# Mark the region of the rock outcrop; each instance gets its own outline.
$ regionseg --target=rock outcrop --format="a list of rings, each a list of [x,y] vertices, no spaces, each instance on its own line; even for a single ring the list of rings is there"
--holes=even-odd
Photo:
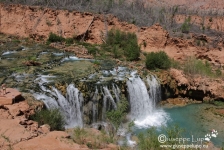
[[[1,89],[0,93],[0,105],[5,105],[9,104],[9,105],[14,103],[23,99],[23,97],[22,97],[20,92],[18,90],[10,88],[7,88],[6,90],[6,94],[3,94],[3,92]]]
[[[81,144],[75,143],[73,138],[71,137],[70,132],[62,131],[50,131],[50,126],[46,124],[45,125],[39,126],[37,122],[28,119],[30,115],[34,114],[35,109],[39,109],[43,108],[43,103],[38,101],[34,101],[29,94],[25,94],[26,100],[18,101],[15,103],[1,104],[0,107],[0,149],[3,150],[13,149],[14,150],[41,150],[45,149],[50,150],[85,150],[89,149],[87,142],[88,143],[94,143],[95,139],[92,138],[95,136],[89,137],[85,137],[85,142]],[[107,142],[98,141],[98,143],[102,145],[101,148],[107,150],[113,150],[118,149],[117,145],[105,143]],[[92,135],[99,135],[103,133],[95,129],[88,129],[93,131]],[[17,90],[10,89],[11,92]],[[103,135],[101,136],[105,138],[107,136]]]
[[[162,84],[163,94],[164,92],[164,98],[175,97],[181,96],[184,97],[188,97],[197,100],[205,101],[224,100],[224,81],[221,79],[216,79],[204,77],[197,75],[193,76],[189,75],[185,75],[182,71],[175,69],[170,69],[169,71],[158,75],[161,80]]]

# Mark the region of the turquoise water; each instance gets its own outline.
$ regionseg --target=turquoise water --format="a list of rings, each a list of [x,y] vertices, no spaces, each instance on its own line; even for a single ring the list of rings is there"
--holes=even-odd
[[[199,138],[204,138],[206,134],[210,134],[213,129],[217,130],[218,134],[217,137],[211,137],[211,141],[217,146],[223,146],[224,138],[224,128],[223,124],[224,118],[219,118],[221,122],[217,121],[219,119],[213,120],[213,116],[209,116],[209,113],[207,116],[205,109],[208,108],[214,107],[213,105],[209,104],[192,104],[184,107],[180,107],[166,108],[165,111],[170,115],[170,119],[167,123],[167,127],[170,127],[176,124],[185,130],[183,136],[194,138],[194,139]]]
[[[165,113],[166,112],[169,117],[168,121],[163,126],[157,127],[159,134],[165,134],[163,129],[165,125],[168,129],[176,125],[185,131],[183,132],[182,137],[185,138],[189,138],[192,140],[190,141],[195,141],[199,138],[205,138],[206,133],[207,134],[211,134],[211,130],[213,129],[217,130],[218,134],[216,138],[211,136],[211,140],[214,145],[218,147],[223,146],[224,138],[224,118],[215,120],[206,116],[207,114],[202,114],[206,112],[205,109],[214,106],[210,104],[193,104],[182,107],[181,107],[164,108]],[[142,129],[137,128],[136,130],[135,128],[135,134],[138,134],[139,132],[143,132],[147,129],[146,128],[142,128]],[[219,121],[221,122],[217,122],[217,120]],[[207,118],[206,120],[205,117]]]

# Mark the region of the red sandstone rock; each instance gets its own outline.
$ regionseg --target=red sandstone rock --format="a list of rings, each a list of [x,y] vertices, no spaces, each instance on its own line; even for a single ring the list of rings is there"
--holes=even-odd
[[[107,27],[105,27],[105,16],[88,13],[74,12],[70,12],[66,10],[54,10],[47,8],[42,9],[39,7],[35,7],[16,5],[10,5],[8,6],[0,5],[1,11],[1,26],[0,31],[5,34],[10,34],[22,37],[30,37],[36,40],[43,41],[42,39],[47,39],[50,32],[55,33],[64,37],[78,37],[89,43],[95,43],[100,44],[104,42],[105,38],[105,33],[109,30],[113,28],[119,29],[123,31],[134,32],[138,38],[138,42],[141,46],[141,51],[149,52],[163,50],[172,58],[176,60],[184,60],[188,56],[195,56],[199,58],[206,59],[216,66],[219,67],[224,65],[223,43],[219,41],[217,48],[198,46],[195,44],[195,40],[200,39],[204,39],[209,42],[213,39],[201,35],[189,34],[189,39],[176,38],[170,37],[167,31],[157,24],[150,27],[146,27],[140,28],[132,24],[129,24],[125,22],[121,22],[115,17],[111,15],[106,16]],[[224,28],[220,28],[220,25],[224,23],[222,17],[213,17],[212,23],[209,16],[203,19],[197,16],[191,16],[191,22],[200,26],[204,20],[205,26],[209,26],[213,29],[223,31]],[[176,15],[175,20],[179,23],[183,23],[186,17],[185,15]],[[77,51],[74,47],[67,50],[71,51]],[[208,0],[205,4],[212,4],[214,3]],[[168,0],[164,0],[164,4],[167,4]],[[142,46],[145,41],[146,43],[146,47]],[[187,4],[188,2],[184,0],[183,4]],[[219,5],[214,6],[222,6],[223,2]],[[84,57],[91,58],[91,56],[86,56]],[[29,63],[26,65],[35,65]],[[177,0],[174,4],[179,3]],[[156,5],[156,1],[152,0]],[[86,33],[88,30],[88,36]]]
[[[23,149],[30,150],[44,150],[42,149],[51,150],[85,150],[89,149],[88,147],[83,145],[79,145],[69,140],[66,138],[70,136],[66,133],[62,131],[54,131],[49,133],[48,134],[39,136],[30,140],[21,142],[13,146],[14,150],[19,150]]]
[[[17,90],[16,89],[8,88],[6,89],[6,93],[4,96],[3,93],[1,93],[0,98],[0,105],[11,105],[13,102],[18,101],[21,99],[22,99],[21,93]]]
[[[185,76],[183,72],[184,71],[182,71],[175,69],[170,69],[170,73],[171,77],[172,77],[178,82],[178,86],[183,85],[189,85],[189,81],[188,80]]]

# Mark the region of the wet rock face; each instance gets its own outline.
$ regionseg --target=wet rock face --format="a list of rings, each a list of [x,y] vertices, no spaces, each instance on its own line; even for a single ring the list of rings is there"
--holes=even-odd
[[[171,69],[167,72],[164,72],[158,75],[162,82],[162,89],[163,93],[162,97],[163,99],[179,97],[188,97],[197,100],[209,102],[209,101],[218,100],[224,100],[224,87],[223,89],[224,82],[220,79],[213,79],[205,77],[197,76],[191,77],[193,76],[186,75],[180,70],[175,69]]]

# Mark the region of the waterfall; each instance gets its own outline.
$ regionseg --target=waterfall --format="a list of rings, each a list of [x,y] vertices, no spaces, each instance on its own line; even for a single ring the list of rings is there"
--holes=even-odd
[[[118,86],[113,84],[113,89],[112,89],[116,99],[117,104],[120,100],[120,94],[121,92]]]
[[[105,114],[106,114],[108,103],[108,101],[109,99],[113,107],[113,109],[117,109],[117,106],[114,100],[114,99],[111,94],[108,88],[107,87],[103,87],[103,116],[102,117],[104,121],[106,118]]]
[[[153,108],[155,108],[157,103],[161,100],[161,89],[160,84],[156,78],[156,77],[152,75],[150,80],[149,76],[148,78],[147,76],[147,82],[150,89],[149,92],[150,97],[153,101],[152,100]]]
[[[136,118],[141,119],[145,118],[147,116],[151,113],[153,108],[152,105],[152,101],[149,97],[147,89],[144,82],[142,81],[140,77],[138,77],[131,80],[127,81],[127,86],[128,88],[131,111],[131,116],[136,119]]]
[[[156,108],[156,104],[160,99],[161,90],[160,92],[160,86],[158,82],[154,76],[151,77],[151,79],[147,78],[147,84],[148,82],[150,89],[148,93],[147,88],[145,84],[140,77],[136,77],[132,76],[127,82],[128,91],[129,95],[130,107],[130,118],[134,120],[135,124],[137,127],[141,127],[158,126],[165,125],[169,117],[168,116],[162,109],[158,109]]]
[[[34,96],[36,99],[41,100],[43,101],[48,109],[59,108],[59,109],[64,117],[66,123],[65,128],[82,127],[83,127],[83,104],[84,100],[82,95],[76,87],[72,84],[71,84],[66,88],[67,92],[66,97],[61,94],[61,92],[56,89],[57,88],[52,87],[52,90],[50,90],[46,88],[41,85],[41,89],[47,90],[43,92],[49,92],[48,94],[52,96],[47,96],[43,94],[39,94],[35,93]]]
[[[93,102],[92,109],[93,114],[92,112],[93,117],[92,115],[93,119],[94,124],[97,120],[98,112],[97,103],[98,103],[97,99],[99,94],[98,93],[98,89],[96,88],[94,95],[92,99]]]

